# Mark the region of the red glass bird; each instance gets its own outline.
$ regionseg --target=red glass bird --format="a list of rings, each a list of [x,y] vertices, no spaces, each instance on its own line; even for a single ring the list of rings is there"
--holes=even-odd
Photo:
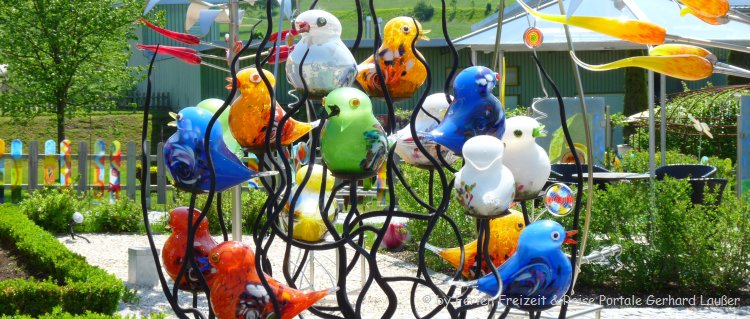
[[[188,231],[188,225],[189,207],[179,207],[169,212],[170,216],[169,225],[173,232],[166,241],[162,250],[162,259],[166,271],[172,280],[175,280],[182,266],[186,250]],[[208,256],[211,249],[218,245],[210,235],[208,221],[205,217],[201,222],[195,234],[193,256],[197,260],[201,272],[209,285],[214,274],[208,262]],[[199,279],[192,268],[182,278],[178,285],[178,289],[191,291],[199,289]],[[193,222],[202,213],[196,208],[193,213]]]
[[[255,254],[249,246],[240,242],[232,241],[226,241],[211,250],[209,260],[212,267],[217,269],[210,286],[211,292],[210,301],[217,318],[222,319],[269,318],[274,317],[273,305],[267,292],[263,286],[255,269]],[[281,319],[291,319],[337,289],[314,291],[301,291],[284,285],[266,274],[267,280],[275,295],[280,307]]]

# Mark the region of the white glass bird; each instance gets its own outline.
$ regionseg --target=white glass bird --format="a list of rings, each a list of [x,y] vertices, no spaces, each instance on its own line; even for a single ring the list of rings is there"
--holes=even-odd
[[[506,119],[506,130],[501,139],[505,144],[504,165],[508,167],[514,175],[516,188],[515,200],[527,200],[537,197],[544,186],[550,174],[551,166],[547,152],[540,146],[536,144],[535,138],[545,136],[542,125],[536,119],[526,116],[517,116]]]
[[[437,121],[425,113],[426,111],[437,119],[442,120],[449,106],[444,93],[435,93],[427,97],[423,104],[423,109],[418,112],[414,126],[417,132],[425,132],[430,131],[438,125]],[[389,138],[397,142],[395,151],[404,162],[420,167],[431,168],[432,164],[422,152],[417,147],[411,135],[411,124],[408,125]],[[433,158],[437,159],[437,149],[438,144],[421,136],[420,141]],[[441,153],[448,164],[452,163],[458,158],[447,147],[441,147]]]
[[[301,13],[295,20],[293,24],[296,30],[301,36],[300,41],[295,45],[286,62],[286,72],[288,81],[298,91],[304,90],[299,71],[299,64],[307,51],[309,52],[304,62],[302,73],[311,98],[320,98],[325,96],[334,89],[342,87],[349,87],[354,81],[357,71],[357,62],[341,39],[342,26],[339,20],[331,13],[321,10],[309,10]]]
[[[466,164],[460,171],[455,174],[455,182],[454,187],[457,192],[459,202],[467,209],[466,213],[477,218],[490,218],[503,216],[509,208],[515,196],[515,181],[512,173],[503,163],[504,145],[502,141],[493,136],[481,135],[469,139],[464,145],[462,149],[463,156]]]

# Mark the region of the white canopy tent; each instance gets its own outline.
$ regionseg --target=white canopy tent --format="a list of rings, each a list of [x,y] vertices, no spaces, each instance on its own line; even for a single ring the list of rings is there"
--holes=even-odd
[[[671,0],[630,0],[624,2],[634,4],[634,9],[638,8],[646,15],[643,19],[660,25],[666,28],[668,34],[680,37],[700,39],[746,46],[750,45],[750,26],[734,21],[718,26],[708,25],[692,15],[680,16],[677,4]],[[641,49],[645,46],[624,41],[588,30],[571,26],[570,31],[576,50],[616,50]],[[501,38],[501,49],[506,52],[531,51],[523,42],[523,33],[530,25],[534,25],[534,18],[524,12],[504,19]],[[637,19],[635,15],[625,6],[620,11],[613,0],[584,0],[573,15],[587,16],[614,17],[628,19]],[[480,51],[492,51],[494,48],[497,24],[496,23],[456,39],[454,43],[458,46]],[[544,38],[540,51],[568,51],[564,30],[561,24],[538,20],[535,26],[542,31]],[[544,14],[560,14],[556,0],[527,0],[526,3]],[[569,0],[563,0],[564,6],[568,6]]]
[[[614,17],[625,19],[637,19],[653,22],[666,28],[668,36],[666,42],[701,43],[705,48],[710,46],[750,51],[750,25],[734,21],[718,26],[710,25],[691,15],[680,16],[680,6],[673,0],[584,0],[573,15],[584,16]],[[523,42],[523,32],[531,26],[540,29],[543,35],[543,44],[536,50],[541,51],[565,51],[569,50],[564,28],[561,24],[538,20],[524,12],[503,19],[500,48],[504,52],[532,52]],[[644,49],[645,46],[625,41],[582,28],[569,27],[575,51],[598,50],[615,50]],[[476,51],[491,52],[495,50],[497,22],[454,40],[457,47],[470,47],[472,60],[476,61]],[[654,76],[649,70],[649,149],[651,157],[650,170],[653,177],[655,167]],[[543,13],[550,14],[561,14],[557,0],[527,0],[525,3]],[[662,165],[666,160],[666,108],[662,108],[661,146],[662,154]],[[730,1],[733,6],[750,6],[750,0]],[[662,101],[665,97],[666,78],[661,75]],[[570,0],[562,0],[564,7],[568,8]]]

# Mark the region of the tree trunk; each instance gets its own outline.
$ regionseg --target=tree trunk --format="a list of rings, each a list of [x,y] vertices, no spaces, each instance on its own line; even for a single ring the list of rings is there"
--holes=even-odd
[[[56,110],[57,128],[57,141],[58,143],[62,142],[65,138],[65,131],[64,127],[65,121],[65,102],[57,100]]]

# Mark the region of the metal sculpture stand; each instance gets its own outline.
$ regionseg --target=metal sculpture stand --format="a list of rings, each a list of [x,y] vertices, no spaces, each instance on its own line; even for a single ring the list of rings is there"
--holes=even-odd
[[[357,207],[357,180],[344,180],[335,186],[326,199],[325,163],[319,202],[319,211],[332,240],[318,243],[301,242],[292,238],[294,213],[285,220],[278,218],[286,202],[292,203],[288,211],[294,211],[294,204],[310,178],[312,170],[308,170],[296,191],[292,192],[292,168],[281,144],[281,134],[266,134],[265,147],[259,155],[260,171],[274,170],[279,172],[278,177],[261,180],[268,197],[254,222],[255,266],[261,282],[268,294],[277,318],[281,317],[280,306],[266,276],[274,274],[268,254],[271,245],[278,237],[285,245],[281,277],[277,274],[277,278],[294,288],[310,255],[318,251],[337,251],[335,306],[319,305],[307,309],[314,315],[325,318],[361,318],[363,314],[363,299],[375,284],[385,294],[383,318],[394,317],[399,298],[390,284],[397,282],[413,283],[409,296],[412,314],[417,318],[430,318],[442,311],[447,311],[452,318],[465,318],[468,310],[484,307],[487,303],[467,303],[467,298],[473,289],[452,286],[445,292],[427,271],[425,260],[426,244],[430,239],[437,223],[442,220],[448,223],[461,249],[461,263],[453,275],[453,281],[461,278],[465,253],[463,247],[464,241],[456,223],[446,213],[452,196],[453,180],[448,180],[446,172],[456,172],[443,158],[438,146],[436,158],[431,155],[417,137],[415,126],[411,124],[411,133],[417,147],[432,164],[429,174],[429,197],[426,202],[416,194],[398,167],[393,147],[389,148],[387,155],[387,172],[388,206],[381,210],[361,214]],[[215,318],[210,304],[207,316],[196,308],[198,295],[202,293],[210,300],[210,290],[194,258],[193,245],[198,226],[207,213],[215,195],[221,203],[221,194],[215,194],[216,176],[211,174],[210,187],[205,205],[188,232],[186,252],[181,269],[171,288],[164,275],[150,227],[145,195],[141,197],[145,227],[162,289],[178,318]],[[380,271],[377,260],[380,245],[393,216],[425,221],[427,225],[423,238],[415,238],[419,243],[416,276],[390,276]],[[374,2],[369,0],[369,8],[375,24],[374,63],[388,109],[388,134],[395,132],[395,116],[393,102],[384,81],[377,50],[381,42]],[[481,274],[482,265],[492,263],[488,249],[491,230],[489,219],[478,219],[477,224],[478,241],[475,274]],[[325,215],[338,192],[347,187],[351,201],[340,233]],[[211,129],[220,115],[229,105],[237,91],[236,60],[252,44],[250,39],[231,63],[232,89],[221,108],[216,112],[209,123],[203,146],[208,149]],[[179,305],[177,283],[188,274],[198,277],[200,289],[192,293],[193,299],[192,308]],[[370,270],[356,298],[351,298],[347,289],[347,280],[361,257]],[[421,213],[396,210],[395,185],[398,181],[427,213]],[[441,0],[443,35],[453,56],[453,64],[445,83],[446,99],[450,100],[449,90],[458,65],[458,54],[448,35],[446,21],[446,3]],[[273,116],[269,117],[268,128],[281,128],[293,116],[307,110],[308,92],[306,88],[298,101],[290,105],[285,116],[276,123]],[[256,50],[255,67],[261,69],[265,61],[261,55],[270,41],[273,18],[271,13],[272,0],[266,0],[266,32]],[[417,310],[416,303],[424,300],[415,295],[419,286],[428,289],[440,303],[423,316]],[[410,117],[410,123],[415,123],[417,115],[430,92],[431,82],[430,68],[412,45],[416,57],[427,69],[426,89],[422,93]],[[321,123],[310,134],[310,151],[315,152],[319,146],[321,132],[328,115],[324,111],[319,117]],[[151,88],[150,77],[153,57],[149,69],[142,137],[146,139]],[[357,37],[351,52],[358,48],[362,32],[362,10],[359,0],[355,0],[359,20]],[[489,300],[490,310],[488,317],[494,317],[502,289],[498,289],[498,294]],[[276,101],[274,89],[266,75],[262,71],[258,74],[270,92],[272,103]],[[290,261],[292,247],[303,250],[301,259],[294,266]],[[573,149],[572,141],[567,131],[565,114],[561,103],[561,119],[568,144]],[[384,216],[383,226],[378,227],[366,224],[365,220]],[[228,239],[226,226],[223,222],[221,204],[217,205],[224,240]],[[196,194],[191,194],[188,220],[193,220]],[[371,236],[374,240],[369,250],[365,246],[365,236]],[[214,172],[213,164],[209,151],[206,155],[209,169]],[[501,283],[500,275],[495,267],[490,267],[493,275]],[[571,258],[574,265],[578,246],[573,246]],[[574,227],[578,228],[578,205],[576,205]],[[500,317],[508,316],[510,308],[506,306]],[[441,194],[435,194],[435,182],[440,185]],[[149,164],[145,154],[141,159],[144,167]],[[316,165],[316,156],[311,156],[309,165]],[[560,318],[565,318],[565,298]],[[530,313],[531,318],[539,318],[540,312]],[[300,75],[307,53],[299,65]],[[282,222],[287,224],[286,231],[278,225]],[[529,222],[524,203],[524,219]],[[146,195],[145,185],[141,185],[141,192]],[[417,43],[418,31],[412,43]],[[578,191],[577,204],[582,199]]]

